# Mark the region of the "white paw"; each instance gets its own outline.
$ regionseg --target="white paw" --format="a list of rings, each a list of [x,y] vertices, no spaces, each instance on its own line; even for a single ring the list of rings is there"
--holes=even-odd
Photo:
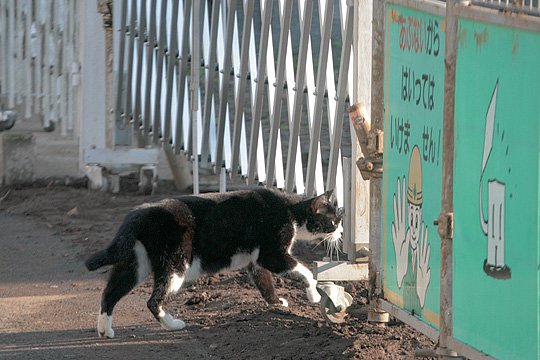
[[[179,330],[184,329],[186,325],[184,321],[178,319],[174,319],[171,314],[167,313],[166,313],[162,311],[163,314],[160,314],[160,322],[163,328],[167,330]]]
[[[308,300],[313,303],[319,303],[321,299],[321,295],[318,292],[315,287],[310,287],[306,289],[306,292]]]
[[[109,316],[105,313],[101,313],[98,315],[97,322],[97,327],[98,335],[101,337],[114,338],[114,331],[112,328],[112,316]]]
[[[286,307],[290,306],[289,305],[287,300],[283,298],[279,298],[280,302],[281,302],[281,306]]]

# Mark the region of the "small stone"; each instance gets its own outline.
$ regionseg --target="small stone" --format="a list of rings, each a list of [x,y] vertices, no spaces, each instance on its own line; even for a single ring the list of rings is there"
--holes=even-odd
[[[77,207],[75,207],[73,208],[66,213],[66,215],[70,217],[79,215],[79,211]]]

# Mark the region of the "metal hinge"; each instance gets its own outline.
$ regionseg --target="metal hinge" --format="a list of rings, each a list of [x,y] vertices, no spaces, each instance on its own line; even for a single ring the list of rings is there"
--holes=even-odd
[[[378,178],[382,177],[383,169],[382,164],[384,145],[384,135],[383,130],[372,128],[368,119],[367,112],[364,104],[359,103],[352,106],[347,110],[349,114],[349,118],[352,123],[360,146],[364,157],[359,158],[356,163],[364,181],[372,178]]]
[[[435,219],[434,224],[438,227],[438,232],[441,238],[449,239],[453,239],[454,221],[454,216],[453,212],[445,213],[441,213],[436,221]]]

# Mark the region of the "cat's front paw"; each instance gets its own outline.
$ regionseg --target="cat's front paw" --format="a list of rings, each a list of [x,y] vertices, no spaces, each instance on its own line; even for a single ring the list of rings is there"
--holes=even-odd
[[[309,301],[313,303],[319,303],[321,299],[321,296],[315,288],[313,288],[311,287],[306,289],[306,293]]]
[[[99,337],[114,338],[114,331],[112,328],[112,316],[108,316],[107,313],[101,313],[98,315],[97,324],[97,330]]]
[[[280,303],[281,301],[281,306],[285,307],[289,307],[288,301],[287,300],[283,298],[279,298]]]
[[[167,330],[172,330],[172,331],[184,329],[186,325],[184,321],[178,319],[174,319],[171,314],[167,313],[166,313],[162,316],[160,316],[160,325]]]

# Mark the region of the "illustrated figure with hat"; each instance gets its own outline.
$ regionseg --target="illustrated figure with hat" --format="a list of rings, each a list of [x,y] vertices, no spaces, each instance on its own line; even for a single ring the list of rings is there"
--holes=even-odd
[[[414,314],[421,314],[425,303],[426,292],[430,282],[430,269],[429,265],[430,255],[430,246],[428,242],[428,227],[423,223],[422,210],[423,197],[422,188],[422,166],[419,148],[416,144],[412,150],[410,158],[409,171],[407,182],[404,176],[397,179],[397,192],[393,195],[394,217],[392,224],[392,237],[396,258],[397,285],[400,289],[404,287],[403,292],[404,308]]]

